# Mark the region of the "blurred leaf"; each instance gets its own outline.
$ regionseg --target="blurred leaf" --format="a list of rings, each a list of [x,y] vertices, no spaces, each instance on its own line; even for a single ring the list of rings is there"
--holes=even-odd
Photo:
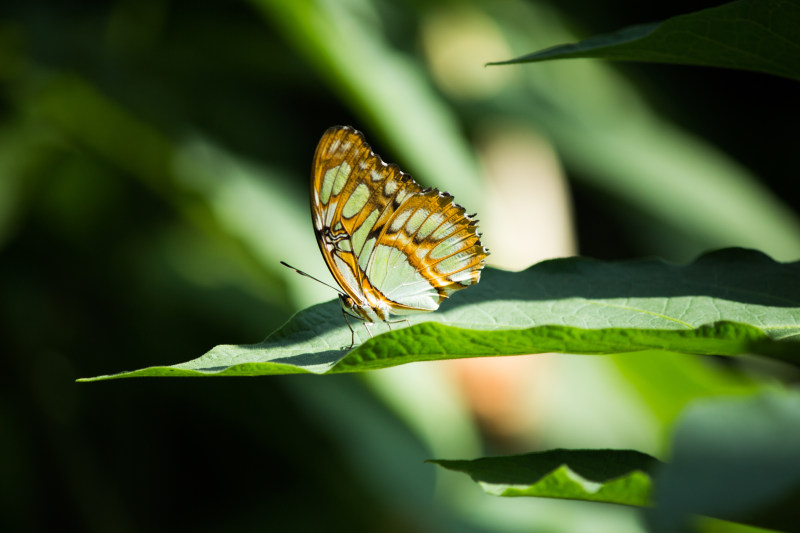
[[[30,190],[34,189],[40,175],[46,172],[53,159],[57,159],[54,139],[40,130],[24,123],[4,123],[0,129],[0,201],[0,250],[13,234],[17,223],[25,214],[27,196]]]
[[[173,148],[167,137],[104,95],[94,86],[77,75],[64,75],[52,78],[38,90],[25,95],[24,110],[34,118],[47,121],[57,127],[62,132],[132,174],[153,190],[167,197],[174,193],[170,167]]]
[[[797,344],[788,340],[800,336],[800,263],[781,264],[756,251],[733,249],[709,254],[684,267],[653,260],[612,263],[580,258],[545,261],[518,274],[487,268],[479,285],[457,294],[441,306],[440,312],[422,318],[412,317],[414,325],[370,339],[348,352],[343,349],[351,340],[337,301],[314,306],[301,312],[258,345],[220,345],[198,359],[169,367],[156,367],[94,379],[140,376],[211,375],[259,375],[297,373],[355,372],[420,361],[485,356],[552,352],[607,354],[657,349],[685,353],[731,355],[753,352],[800,363]]]
[[[636,233],[639,226],[650,217],[677,232],[681,247],[694,245],[702,249],[737,246],[761,249],[779,260],[796,260],[800,255],[800,220],[795,212],[758,181],[757,177],[705,141],[670,125],[656,116],[638,117],[626,116],[614,124],[605,121],[610,117],[575,117],[579,124],[555,118],[549,123],[558,147],[592,187],[600,187],[640,212],[626,213],[631,233]],[[652,233],[644,232],[640,239],[652,239]]]
[[[261,167],[234,155],[196,134],[173,140],[82,78],[74,75],[52,77],[40,90],[26,94],[25,109],[32,117],[49,122],[72,141],[87,148],[102,159],[110,161],[172,205],[180,215],[228,250],[228,254],[241,262],[263,286],[275,293],[279,290],[277,278],[285,274],[274,256],[286,250],[286,240],[297,243],[292,249],[294,257],[319,258],[318,251],[312,239],[313,232],[306,213],[307,199],[286,185],[292,181],[274,169]],[[288,281],[304,303],[319,301],[319,296],[310,294],[307,283],[297,280],[294,275]],[[279,222],[286,224],[279,236],[265,230]]]
[[[289,186],[291,178],[278,170],[254,164],[226,151],[205,139],[193,137],[178,145],[174,166],[175,176],[186,191],[200,195],[207,203],[214,217],[214,221],[225,234],[240,241],[248,253],[258,261],[259,268],[276,272],[277,276],[284,276],[293,296],[304,306],[322,301],[323,295],[314,284],[295,275],[287,276],[275,257],[279,257],[299,261],[303,266],[321,262],[318,248],[313,237],[313,229],[309,221],[307,210],[308,198]],[[269,228],[281,228],[281,232],[272,232]],[[287,250],[286,243],[292,243],[291,249]],[[327,275],[327,269],[319,277]]]
[[[753,394],[760,386],[759,381],[752,376],[733,370],[726,365],[715,364],[711,361],[685,354],[652,351],[647,353],[635,353],[617,354],[613,356],[614,363],[626,381],[636,389],[640,403],[648,407],[650,411],[660,422],[661,441],[666,442],[669,436],[668,432],[687,404],[699,397]]]
[[[672,459],[664,464],[640,452],[621,450],[554,450],[515,456],[481,458],[469,461],[432,460],[435,464],[470,475],[487,493],[499,496],[527,496],[578,499],[643,506],[650,505],[650,490],[654,489],[655,501],[648,513],[650,524],[656,531],[683,531],[696,514],[744,522],[757,526],[794,531],[800,517],[797,504],[800,490],[800,390],[789,391],[773,391],[745,398],[704,400],[691,406],[675,430]]]
[[[797,504],[800,499],[800,390],[771,391],[755,397],[702,400],[690,406],[676,428],[671,460],[654,476],[658,505],[649,512],[650,523],[655,531],[678,531],[694,513],[788,531],[796,531],[800,520],[800,511]]]
[[[691,531],[698,533],[781,533],[775,530],[756,527],[734,522],[721,520],[707,517],[697,516],[692,522],[692,527]]]
[[[739,0],[721,6],[671,18],[663,22],[630,27],[611,34],[598,36],[573,44],[559,45],[510,60],[490,63],[494,65],[513,64],[565,58],[590,58],[713,66],[758,71],[800,80],[800,0]]]
[[[498,116],[535,126],[551,140],[572,177],[587,184],[591,190],[606,191],[617,203],[604,207],[621,219],[625,231],[637,239],[637,246],[646,253],[686,260],[706,250],[734,246],[760,249],[778,260],[794,260],[800,257],[800,221],[796,212],[764,185],[755,173],[736,161],[737,154],[729,154],[714,146],[716,139],[704,139],[677,126],[674,117],[655,110],[645,95],[604,62],[581,60],[542,63],[534,68],[511,69],[521,81],[511,86],[491,103],[489,116],[496,121]],[[574,38],[566,29],[567,24],[536,4],[516,5],[513,9],[504,2],[490,5],[514,49],[524,50]],[[743,87],[732,87],[730,93],[746,100],[748,94]],[[747,139],[753,127],[742,121],[739,129]],[[742,119],[763,121],[744,113]]]
[[[430,460],[430,462],[448,469],[468,474],[485,492],[497,496],[523,496],[557,498],[645,506],[650,503],[651,480],[650,473],[659,462],[647,454],[631,450],[570,450],[558,449],[513,456],[488,457],[471,460]]]
[[[482,181],[474,158],[459,130],[458,117],[432,86],[423,68],[414,58],[400,51],[387,40],[386,20],[381,20],[374,5],[367,2],[317,2],[306,0],[287,2],[280,0],[251,0],[284,34],[288,41],[327,79],[330,90],[336,92],[363,120],[368,121],[389,141],[402,159],[402,166],[422,183],[434,185],[429,181],[434,179],[437,186],[452,193],[471,211],[482,211]],[[372,140],[374,135],[365,126],[354,125]]]

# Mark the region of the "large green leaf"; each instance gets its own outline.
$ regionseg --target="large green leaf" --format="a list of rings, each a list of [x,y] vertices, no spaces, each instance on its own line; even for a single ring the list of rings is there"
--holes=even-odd
[[[593,37],[574,44],[559,45],[513,59],[489,64],[498,65],[568,58],[602,58],[606,59],[699,65],[754,70],[800,80],[800,0],[740,0],[724,5],[672,18],[663,22],[632,27],[610,34]]]
[[[659,463],[656,459],[646,454],[631,450],[567,450],[559,449],[520,455],[479,458],[474,460],[431,460],[430,462],[451,470],[466,473],[488,493],[497,496],[519,496],[542,497],[582,500],[641,506],[650,505],[651,472]]]
[[[731,355],[753,352],[800,363],[800,345],[794,342],[800,335],[800,262],[781,264],[754,250],[731,249],[705,255],[690,265],[677,266],[654,259],[612,263],[576,257],[542,262],[519,274],[486,268],[481,284],[456,294],[435,313],[412,319],[412,325],[368,339],[361,325],[353,324],[360,345],[348,351],[351,335],[336,301],[313,306],[295,315],[287,324],[256,345],[219,345],[200,358],[173,366],[155,367],[89,379],[103,379],[140,376],[202,376],[356,372],[414,362],[470,357],[555,352],[590,354],[608,354],[658,349],[683,353]]]

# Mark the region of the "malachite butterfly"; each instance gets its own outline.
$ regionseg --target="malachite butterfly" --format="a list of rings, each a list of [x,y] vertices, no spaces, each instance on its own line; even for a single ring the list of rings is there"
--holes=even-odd
[[[372,151],[361,133],[348,126],[335,126],[326,131],[319,142],[313,161],[311,181],[311,214],[318,245],[331,273],[341,288],[340,301],[346,322],[348,316],[363,320],[368,333],[372,335],[367,324],[382,321],[389,323],[391,317],[433,311],[454,292],[477,283],[489,251],[481,244],[474,215],[467,215],[464,208],[454,202],[451,194],[432,188],[423,188],[394,164],[388,164]],[[351,345],[355,342],[351,326]]]

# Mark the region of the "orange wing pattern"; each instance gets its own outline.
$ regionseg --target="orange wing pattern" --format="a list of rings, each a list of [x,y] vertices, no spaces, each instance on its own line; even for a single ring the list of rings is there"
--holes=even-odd
[[[317,148],[312,168],[311,201],[312,219],[319,247],[332,274],[349,299],[342,299],[347,313],[370,322],[388,319],[391,314],[400,315],[434,310],[453,292],[478,282],[488,252],[481,244],[474,219],[446,193],[431,188],[423,189],[410,177],[393,164],[386,164],[370,148],[360,132],[346,126],[337,126],[326,131]]]

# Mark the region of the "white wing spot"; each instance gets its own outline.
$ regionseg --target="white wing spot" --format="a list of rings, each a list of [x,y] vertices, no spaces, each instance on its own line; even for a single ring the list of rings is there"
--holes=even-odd
[[[390,180],[384,184],[384,192],[385,196],[389,197],[393,195],[396,191],[398,187],[398,185],[396,181]]]
[[[341,139],[335,139],[331,144],[328,151],[328,155],[329,157],[336,153],[341,143]]]

